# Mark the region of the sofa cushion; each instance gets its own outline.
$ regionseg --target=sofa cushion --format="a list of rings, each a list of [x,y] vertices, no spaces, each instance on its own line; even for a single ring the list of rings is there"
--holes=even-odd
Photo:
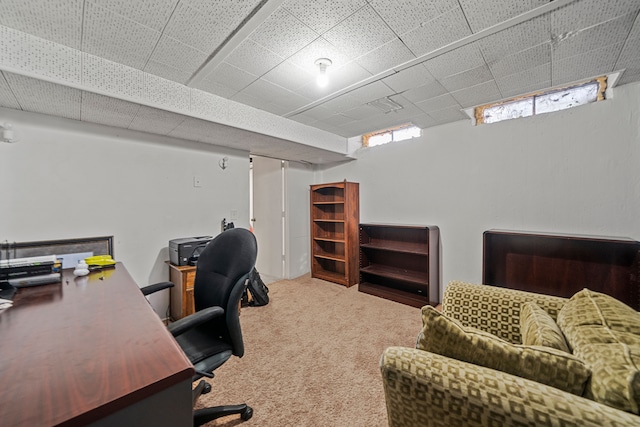
[[[547,347],[518,345],[512,344],[489,333],[472,328],[462,326],[454,320],[442,314],[429,305],[422,308],[423,328],[418,337],[417,348],[466,362],[498,370],[543,383],[580,396],[590,375],[590,371],[581,360],[568,353]]]
[[[541,346],[554,348],[566,352],[570,352],[564,336],[556,323],[547,312],[535,303],[531,302],[526,302],[521,305],[520,318],[522,341],[523,345]]]
[[[582,347],[577,351],[577,355],[591,368],[592,375],[585,390],[584,396],[591,399],[628,412],[639,414],[640,402],[640,347],[617,343],[611,344],[589,344]]]
[[[608,295],[585,289],[575,294],[563,307],[558,314],[558,324],[574,354],[584,360],[585,364],[592,370],[593,374],[585,390],[585,396],[597,401],[639,415],[640,407],[640,314],[625,304]]]

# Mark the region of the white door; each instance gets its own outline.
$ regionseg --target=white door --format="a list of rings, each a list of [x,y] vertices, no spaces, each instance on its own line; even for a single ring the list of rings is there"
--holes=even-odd
[[[267,283],[284,278],[285,265],[284,222],[284,196],[285,162],[269,158],[252,156],[252,192],[253,206],[252,225],[258,244],[258,254],[256,268],[260,274],[262,279]]]

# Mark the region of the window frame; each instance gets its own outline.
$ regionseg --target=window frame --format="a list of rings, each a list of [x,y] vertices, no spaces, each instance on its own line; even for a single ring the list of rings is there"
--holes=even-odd
[[[505,119],[494,122],[486,123],[484,117],[484,113],[487,109],[506,104],[527,99],[532,99],[533,107],[532,114],[522,117],[529,117],[548,113],[550,112],[541,113],[537,113],[535,109],[535,101],[537,96],[548,95],[557,92],[581,87],[596,82],[598,83],[598,91],[596,99],[594,102],[605,100],[605,92],[608,86],[608,76],[604,75],[581,83],[558,87],[547,90],[534,92],[527,94],[492,103],[479,106],[474,108],[474,113],[475,125],[497,123],[503,121],[510,120],[512,119]],[[560,110],[550,111],[555,112]]]

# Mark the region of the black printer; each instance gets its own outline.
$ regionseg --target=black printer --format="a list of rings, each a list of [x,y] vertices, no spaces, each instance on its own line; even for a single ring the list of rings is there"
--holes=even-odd
[[[174,239],[169,241],[169,250],[170,262],[175,265],[181,266],[188,265],[195,265],[201,252],[205,247],[213,238],[212,236],[201,236],[197,237],[191,237]]]

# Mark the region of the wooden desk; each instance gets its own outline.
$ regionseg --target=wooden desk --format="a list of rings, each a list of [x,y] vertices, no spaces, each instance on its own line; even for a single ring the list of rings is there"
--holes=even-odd
[[[193,367],[144,297],[124,266],[118,262],[115,268],[76,279],[70,270],[64,270],[62,283],[19,289],[14,298],[14,306],[0,313],[0,424],[8,426],[152,425],[157,426],[192,425],[191,386]]]

